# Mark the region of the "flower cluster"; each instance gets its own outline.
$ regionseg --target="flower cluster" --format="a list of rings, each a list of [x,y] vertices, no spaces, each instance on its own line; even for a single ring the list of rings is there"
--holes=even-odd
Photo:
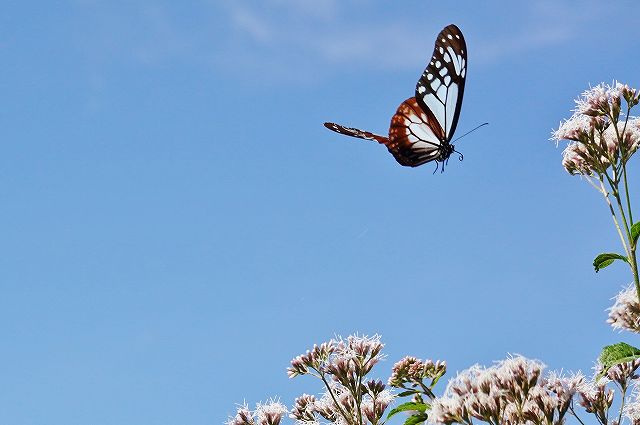
[[[492,367],[484,368],[477,365],[461,373],[450,381],[443,397],[434,400],[429,417],[430,422],[436,424],[471,424],[476,420],[494,424],[542,424],[563,423],[564,417],[571,405],[572,398],[585,378],[579,373],[565,378],[553,372],[543,377],[544,364],[518,355],[500,362]]]
[[[640,360],[633,360],[633,361],[617,364],[609,368],[602,378],[598,379],[603,369],[603,365],[600,364],[596,365],[595,370],[598,376],[590,381],[583,382],[578,389],[579,403],[585,410],[588,413],[594,414],[600,423],[607,424],[608,413],[614,401],[615,391],[608,385],[615,382],[624,398],[628,388],[637,380],[638,376],[636,372],[640,364]],[[623,409],[622,414],[629,418],[640,413],[640,406],[637,401]],[[637,423],[631,420],[632,423]]]
[[[561,123],[558,129],[552,133],[552,140],[558,141],[567,140],[571,142],[563,152],[563,166],[571,174],[594,175],[602,175],[612,165],[626,163],[632,154],[637,150],[640,143],[640,119],[630,117],[629,112],[640,100],[640,93],[626,85],[617,83],[612,85],[601,84],[586,91],[576,101],[576,108],[572,117]],[[626,103],[626,112],[621,114],[622,98]]]
[[[438,360],[435,363],[431,360],[423,361],[414,357],[407,356],[395,364],[392,370],[392,374],[388,381],[388,385],[399,388],[406,388],[404,384],[418,385],[425,379],[430,379],[435,382],[446,373],[446,362]]]
[[[623,414],[628,421],[629,421],[631,425],[640,425],[640,393],[636,392],[635,396],[624,406],[623,410]]]
[[[579,393],[579,403],[585,410],[588,413],[594,414],[600,423],[609,423],[607,422],[609,408],[612,406],[615,394],[613,390],[606,385],[610,382],[605,379],[585,382],[580,386]]]
[[[640,333],[640,304],[635,286],[632,284],[616,295],[614,304],[609,310],[609,316],[607,322],[615,329],[623,330],[623,328],[632,332]]]
[[[258,403],[255,410],[251,411],[246,404],[239,407],[238,408],[235,416],[229,419],[226,423],[228,425],[279,425],[283,416],[287,413],[287,408],[281,403],[275,400],[271,400],[266,403]]]
[[[393,400],[393,396],[387,389],[381,380],[365,380],[366,376],[383,357],[381,351],[383,346],[378,335],[371,337],[352,335],[344,339],[340,338],[320,345],[293,359],[288,371],[290,377],[308,374],[318,377],[325,383],[326,391],[319,400],[313,396],[305,394],[297,399],[290,416],[302,425],[318,424],[321,417],[330,422],[340,425],[362,425],[366,423],[378,425],[386,409]]]
[[[287,370],[288,375],[291,379],[296,376],[308,374],[314,371],[318,373],[324,373],[330,357],[336,349],[336,342],[332,340],[322,344],[320,346],[316,345],[304,354],[298,356],[291,361],[291,365]]]

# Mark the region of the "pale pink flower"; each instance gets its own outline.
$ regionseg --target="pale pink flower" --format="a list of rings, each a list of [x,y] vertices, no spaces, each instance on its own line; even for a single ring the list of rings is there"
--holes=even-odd
[[[291,365],[287,370],[288,376],[291,378],[310,373],[310,371],[323,372],[331,355],[336,350],[336,345],[335,341],[331,340],[320,345],[316,345],[304,354],[298,356],[291,361]]]
[[[640,333],[640,304],[634,284],[631,284],[616,295],[614,304],[609,310],[609,316],[607,321],[614,329],[621,330],[627,330],[633,332]]]
[[[470,421],[469,413],[465,405],[465,400],[459,397],[454,397],[450,396],[435,399],[432,404],[428,417],[428,422],[432,424],[440,424],[467,423]]]
[[[460,373],[450,381],[443,396],[435,399],[430,412],[429,421],[434,424],[471,423],[475,420],[496,424],[506,424],[563,423],[563,419],[569,408],[572,398],[583,379],[581,374],[572,375],[565,378],[555,372],[542,376],[545,365],[539,361],[526,358],[522,356],[513,356],[488,368],[476,365],[469,369]]]
[[[570,143],[563,152],[562,166],[571,174],[580,174],[585,175],[600,174],[604,172],[610,164],[609,153],[612,149],[614,152],[618,145],[611,143],[614,141],[609,136],[598,142],[588,142],[590,143],[576,142]],[[596,137],[600,138],[599,133]]]
[[[606,386],[610,381],[605,377],[597,381],[595,380],[586,381],[579,386],[578,393],[580,397],[579,404],[584,408],[587,413],[591,413],[597,416],[602,424],[607,422],[607,412],[613,403],[614,397],[614,391]]]
[[[285,405],[276,400],[270,400],[266,403],[258,403],[255,413],[255,417],[257,421],[257,425],[279,425],[282,418],[288,411]]]
[[[414,357],[408,356],[393,365],[392,374],[388,380],[388,384],[395,387],[401,387],[406,383],[411,383],[422,382],[424,378],[434,379],[438,378],[446,373],[446,362],[438,360],[435,363],[429,359],[423,361]]]
[[[580,114],[574,113],[570,118],[562,122],[557,130],[553,131],[551,139],[557,143],[563,140],[582,141],[586,141],[593,128],[595,123],[590,117]]]
[[[632,154],[637,150],[640,143],[640,120],[626,115],[631,107],[638,104],[640,97],[635,90],[616,82],[612,85],[600,84],[584,92],[576,101],[576,107],[572,116],[560,124],[559,128],[552,132],[552,138],[557,144],[562,140],[572,141],[563,152],[563,166],[571,174],[580,174],[588,176],[604,174],[612,164],[626,163]],[[625,99],[628,107],[625,114],[621,114],[621,99]]]
[[[254,415],[255,417],[254,412],[250,411],[247,404],[245,404],[238,406],[235,417],[231,417],[226,421],[226,425],[255,425]]]
[[[315,406],[316,398],[312,395],[304,394],[296,399],[294,406],[290,413],[290,417],[297,420],[298,422],[307,423],[315,422],[316,420],[315,414],[317,411]]]
[[[636,389],[635,395],[628,401],[623,410],[623,414],[629,421],[633,425],[640,425],[640,396]]]
[[[624,137],[623,145],[626,152],[628,156],[629,156],[636,152],[640,144],[640,118],[633,117],[629,119],[626,126]]]
[[[601,116],[613,111],[616,116],[620,111],[620,100],[624,87],[621,83],[614,82],[613,86],[603,83],[584,91],[579,98],[575,100],[576,106],[575,111],[580,114],[590,116]],[[617,107],[617,113],[614,112]]]
[[[387,390],[383,390],[374,397],[368,396],[363,399],[361,409],[365,416],[371,424],[379,422],[390,403],[394,400],[394,396]]]

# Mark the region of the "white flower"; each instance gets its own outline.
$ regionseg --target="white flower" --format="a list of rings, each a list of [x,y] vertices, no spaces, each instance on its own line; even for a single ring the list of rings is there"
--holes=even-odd
[[[388,405],[395,400],[395,395],[388,390],[383,390],[383,391],[379,393],[376,397],[377,402],[383,404]]]
[[[590,117],[577,113],[563,122],[561,122],[559,128],[552,132],[551,140],[556,141],[556,145],[559,141],[566,140],[570,140],[577,141],[581,139],[590,132],[592,122]]]
[[[282,416],[289,412],[285,405],[276,400],[272,399],[265,403],[258,403],[256,408],[255,415],[259,425],[278,425],[282,418]]]
[[[615,87],[602,83],[587,90],[582,93],[581,97],[575,100],[576,105],[575,112],[580,114],[592,116],[601,115],[609,111],[609,102],[617,96],[619,99],[619,90]]]
[[[609,317],[607,321],[614,329],[621,330],[625,329],[633,332],[640,333],[640,304],[638,301],[638,297],[634,283],[630,285],[617,294],[614,299],[615,301],[614,305],[609,310]]]
[[[640,425],[640,394],[635,390],[635,396],[628,401],[623,410],[623,415],[630,421],[632,425]]]

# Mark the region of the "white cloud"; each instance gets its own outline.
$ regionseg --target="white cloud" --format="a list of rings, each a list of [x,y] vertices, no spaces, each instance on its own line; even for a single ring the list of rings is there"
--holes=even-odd
[[[354,27],[342,28],[332,33],[320,36],[313,44],[321,60],[327,63],[342,66],[354,66],[399,69],[410,69],[415,68],[416,64],[425,64],[430,56],[433,47],[427,43],[421,44],[410,41],[415,33],[403,25],[390,23],[383,27]]]
[[[574,37],[574,33],[563,27],[551,27],[547,28],[538,28],[526,31],[506,37],[502,37],[492,40],[482,40],[477,43],[474,56],[480,64],[490,64],[498,62],[507,58],[540,48],[550,46],[557,45],[567,41]]]
[[[292,11],[297,15],[323,19],[330,19],[335,18],[338,12],[339,8],[338,2],[335,0],[266,0],[267,3],[271,3],[272,6],[278,6],[286,8]]]
[[[258,81],[306,81],[347,69],[364,71],[374,69],[413,70],[418,74],[429,58],[434,36],[443,24],[443,14],[426,14],[426,6],[413,14],[408,10],[390,9],[370,0],[216,0],[209,3],[201,3],[198,10],[181,8],[174,4],[158,2],[152,6],[132,5],[125,7],[115,7],[104,1],[82,1],[78,3],[85,13],[86,28],[82,29],[79,43],[98,67],[109,61],[134,61],[151,66],[168,60],[213,67],[215,71],[241,78],[249,77]],[[533,50],[565,45],[581,36],[587,28],[606,36],[608,30],[600,21],[612,21],[612,12],[597,0],[567,1],[534,0],[523,4],[486,3],[484,17],[499,13],[492,21],[474,15],[474,11],[468,8],[450,6],[449,14],[460,10],[460,21],[466,33],[474,35],[468,41],[474,63],[492,65]],[[182,16],[188,10],[191,16]]]
[[[565,45],[585,35],[589,29],[598,24],[613,12],[609,5],[595,0],[584,0],[578,3],[543,0],[528,2],[528,14],[516,18],[515,33],[500,33],[498,37],[480,39],[476,44],[476,56],[480,64],[492,64],[534,50],[549,47]]]
[[[271,25],[253,11],[243,6],[239,6],[234,8],[230,11],[231,15],[231,20],[234,26],[241,31],[247,34],[256,41],[263,43],[270,41],[273,38],[274,30]]]
[[[233,34],[227,37],[218,53],[217,63],[226,68],[237,66],[241,73],[243,68],[259,69],[262,77],[275,78],[286,80],[309,80],[344,68],[359,69],[370,67],[378,69],[414,69],[426,63],[432,47],[411,41],[419,32],[404,23],[388,19],[383,23],[372,22],[358,10],[367,0],[269,0],[249,6],[247,1],[225,1],[224,8],[233,26]],[[429,26],[425,24],[423,32],[429,31]]]

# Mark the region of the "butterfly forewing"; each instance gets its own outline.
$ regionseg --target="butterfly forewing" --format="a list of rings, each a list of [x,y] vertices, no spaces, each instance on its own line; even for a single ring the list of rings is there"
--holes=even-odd
[[[442,30],[438,36],[432,57],[416,86],[416,99],[422,109],[432,113],[443,131],[445,139],[448,143],[456,129],[463,97],[467,63],[467,50],[464,38],[457,26],[449,25]]]

